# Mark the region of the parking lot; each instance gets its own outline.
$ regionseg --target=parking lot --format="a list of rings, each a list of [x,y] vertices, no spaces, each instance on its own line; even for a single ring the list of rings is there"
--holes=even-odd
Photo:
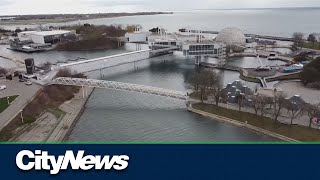
[[[15,76],[12,81],[10,81],[2,79],[0,81],[0,86],[5,84],[6,88],[6,89],[0,91],[0,98],[9,96],[18,95],[20,96],[5,110],[5,111],[0,114],[0,129],[2,129],[11,119],[17,115],[20,111],[36,94],[41,87],[41,86],[38,85],[33,83],[32,85],[28,86],[23,82],[19,82],[19,79]]]

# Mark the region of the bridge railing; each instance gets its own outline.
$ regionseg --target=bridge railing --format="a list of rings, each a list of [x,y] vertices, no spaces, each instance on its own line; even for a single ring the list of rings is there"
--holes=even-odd
[[[66,85],[72,86],[89,87],[102,88],[118,90],[134,92],[149,94],[160,96],[167,97],[184,100],[188,100],[188,96],[185,92],[166,89],[155,87],[143,85],[127,83],[112,81],[90,79],[72,78],[61,77],[53,79],[51,84]]]

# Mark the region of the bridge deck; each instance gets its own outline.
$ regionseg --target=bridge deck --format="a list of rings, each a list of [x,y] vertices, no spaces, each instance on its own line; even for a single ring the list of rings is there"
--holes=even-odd
[[[185,92],[166,89],[149,86],[127,83],[118,82],[114,81],[96,80],[92,79],[70,78],[61,77],[52,80],[51,84],[66,85],[72,86],[89,87],[103,88],[110,89],[126,91],[135,92],[160,96],[167,97],[184,100],[188,100],[188,97]]]
[[[79,73],[82,73],[101,69],[109,67],[130,63],[141,60],[146,59],[150,57],[150,49],[146,49],[148,50],[143,50],[125,53],[114,55],[98,58],[76,62],[75,62],[64,64],[59,65],[59,68],[68,68]]]

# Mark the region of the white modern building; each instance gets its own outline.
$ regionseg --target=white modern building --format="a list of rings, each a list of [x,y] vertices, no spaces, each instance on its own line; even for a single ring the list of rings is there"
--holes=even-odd
[[[148,41],[148,35],[151,33],[143,32],[135,32],[131,33],[126,33],[125,36],[127,42],[134,43],[140,43]]]
[[[148,36],[152,33],[148,32],[144,32],[142,31],[142,27],[138,25],[139,26],[135,26],[135,28],[134,32],[129,32],[125,34],[126,42],[135,43],[143,43],[148,41]]]
[[[188,56],[208,56],[218,58],[226,58],[226,45],[222,43],[212,42],[208,42],[203,41],[205,42],[188,42],[183,44],[182,49],[183,55]]]
[[[31,41],[34,43],[38,44],[42,44],[51,43],[52,44],[58,41],[63,36],[67,36],[65,35],[71,34],[71,31],[63,30],[54,30],[50,31],[26,31],[18,33],[18,37],[20,41]]]

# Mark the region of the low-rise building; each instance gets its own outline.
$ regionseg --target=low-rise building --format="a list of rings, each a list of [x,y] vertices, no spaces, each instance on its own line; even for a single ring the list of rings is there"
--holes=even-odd
[[[67,35],[71,34],[71,31],[63,30],[54,30],[50,31],[25,31],[18,33],[19,42],[20,41],[32,41],[33,43],[40,44],[45,44],[49,43],[52,44],[59,42],[61,37],[67,36]]]

